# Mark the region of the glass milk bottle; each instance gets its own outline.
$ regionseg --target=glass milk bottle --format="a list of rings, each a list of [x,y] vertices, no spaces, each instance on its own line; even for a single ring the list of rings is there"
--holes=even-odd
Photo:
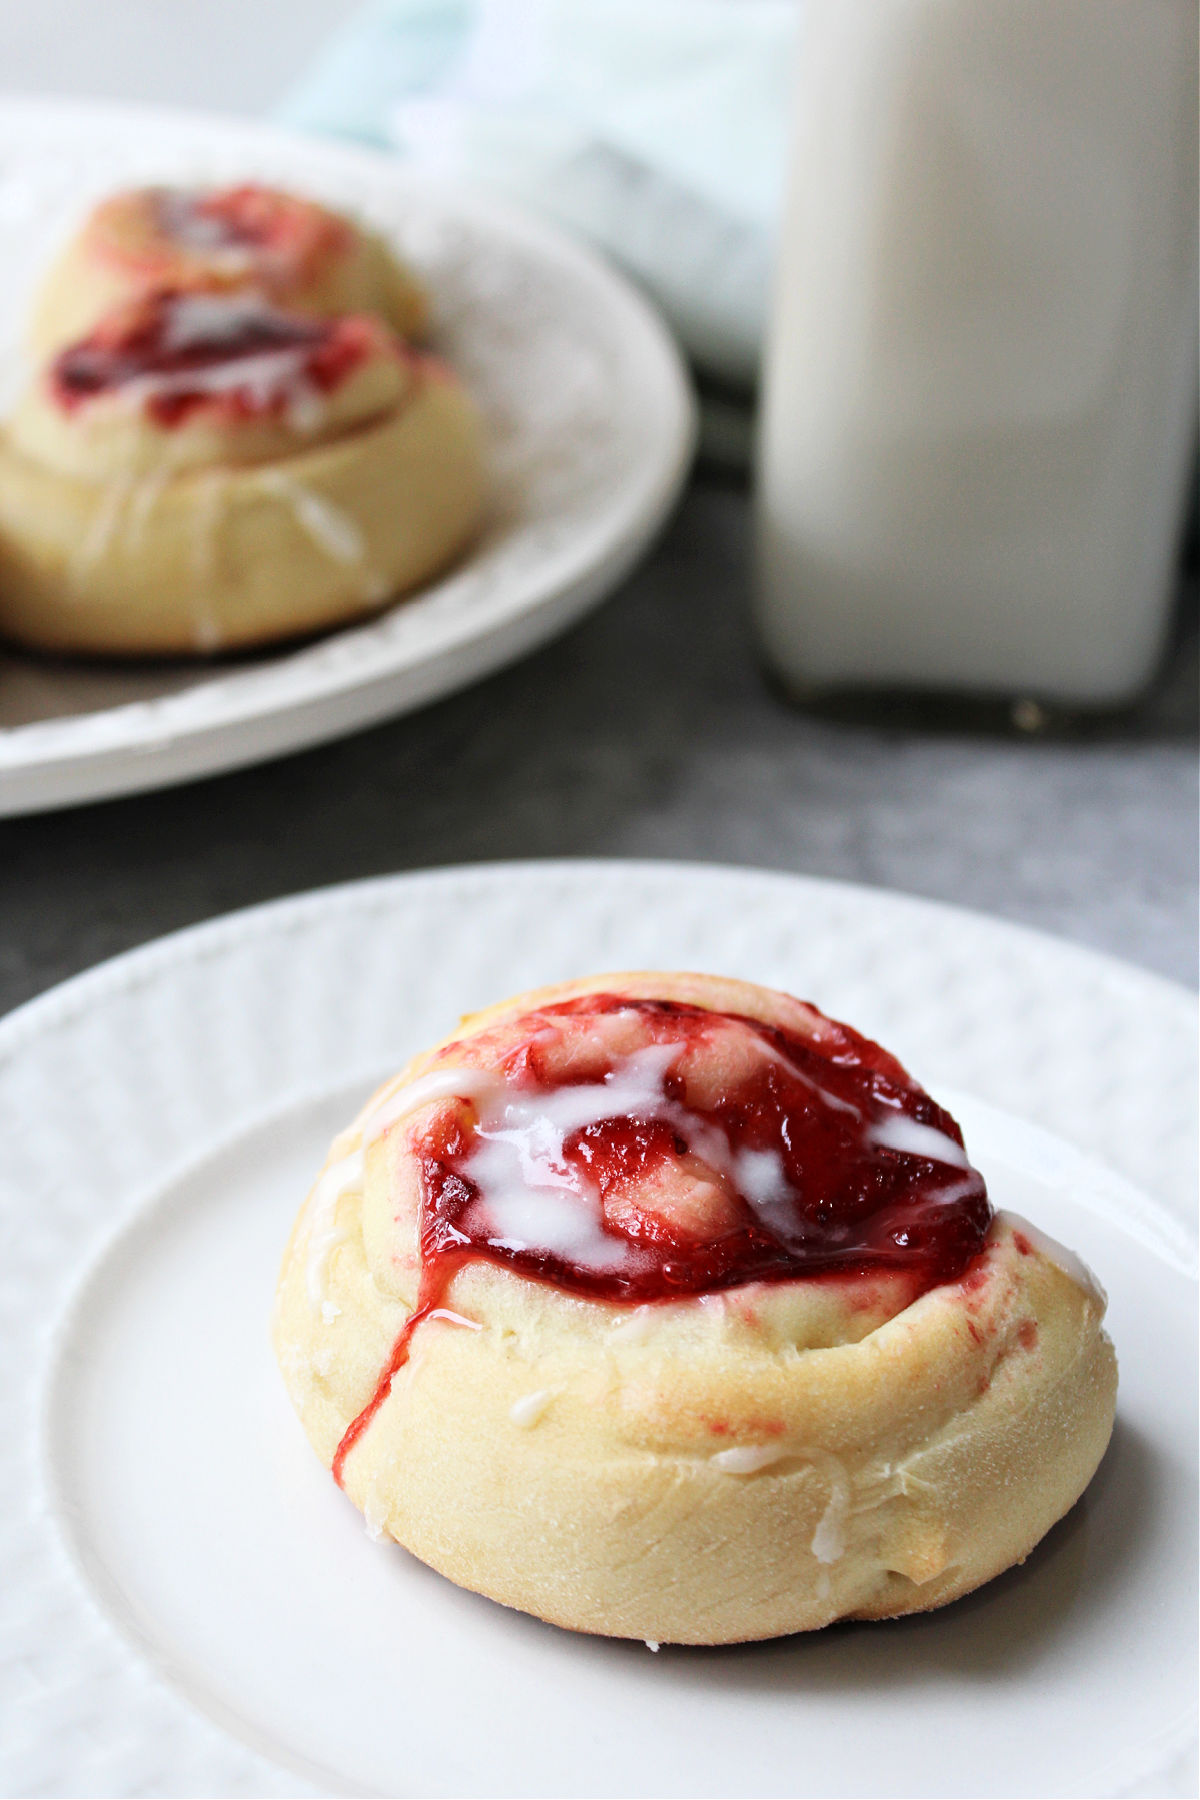
[[[1194,0],[807,0],[796,99],[795,141],[766,362],[757,483],[758,625],[769,662],[795,693],[886,687],[1032,697],[1078,706],[1122,703],[1147,681],[1163,645],[1196,417],[1196,11]]]

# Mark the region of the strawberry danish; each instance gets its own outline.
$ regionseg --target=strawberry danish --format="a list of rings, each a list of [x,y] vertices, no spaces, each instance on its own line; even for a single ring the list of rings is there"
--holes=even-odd
[[[322,316],[358,312],[376,313],[405,338],[421,336],[428,313],[423,287],[376,234],[314,202],[258,184],[248,183],[225,188],[199,189],[157,186],[121,192],[104,200],[91,213],[46,276],[32,311],[29,338],[36,353],[45,357],[87,333],[115,305],[165,287],[221,290],[252,289],[290,310]]]
[[[280,1276],[273,1337],[288,1390],[317,1453],[369,1523],[458,1583],[567,1628],[654,1642],[723,1643],[941,1607],[1018,1562],[1077,1499],[1100,1461],[1112,1428],[1117,1375],[1100,1292],[1076,1258],[1020,1220],[994,1213],[953,1120],[878,1046],[787,995],[708,975],[636,974],[577,981],[523,996],[476,1016],[381,1089],[338,1140],[296,1224]]]
[[[0,442],[0,631],[24,644],[60,650],[115,654],[183,654],[243,647],[317,630],[368,612],[434,574],[466,544],[480,519],[483,485],[479,428],[474,408],[453,373],[436,358],[410,349],[374,316],[353,313],[325,319],[283,308],[253,292],[165,289],[117,305],[86,337],[60,351],[28,389]]]

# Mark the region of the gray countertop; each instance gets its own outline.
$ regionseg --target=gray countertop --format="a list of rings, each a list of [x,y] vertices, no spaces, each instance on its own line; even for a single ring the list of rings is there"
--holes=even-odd
[[[700,481],[651,558],[593,618],[522,664],[418,714],[271,765],[169,791],[0,824],[0,1009],[16,1004],[66,975],[166,930],[290,891],[374,873],[480,859],[557,855],[690,857],[797,870],[934,896],[1057,932],[1191,984],[1196,969],[1197,739],[1195,588],[1183,598],[1177,639],[1157,687],[1136,713],[1060,736],[1021,737],[880,706],[854,720],[797,712],[772,694],[758,672],[746,620],[748,505],[737,486]],[[69,93],[261,114],[273,106],[352,7],[344,0],[126,0],[100,7],[83,0],[0,0],[0,76],[7,91]]]
[[[852,718],[800,712],[775,695],[759,673],[747,622],[748,502],[738,485],[700,478],[651,557],[593,617],[524,662],[424,711],[282,761],[164,792],[6,822],[0,829],[0,1007],[12,1006],[71,973],[165,931],[277,895],[366,875],[474,860],[567,855],[702,859],[792,870],[936,897],[1054,932],[1190,984],[1196,975],[1197,739],[1195,584],[1181,596],[1178,636],[1156,688],[1133,714],[1076,727],[1070,736],[1019,736],[919,710],[877,707]]]

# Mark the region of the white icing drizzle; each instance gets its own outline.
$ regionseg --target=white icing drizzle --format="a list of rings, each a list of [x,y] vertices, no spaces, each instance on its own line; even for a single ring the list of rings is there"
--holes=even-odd
[[[996,1213],[996,1222],[1026,1236],[1037,1251],[1053,1264],[1091,1298],[1103,1314],[1107,1307],[1107,1295],[1101,1283],[1081,1257],[1017,1213],[1005,1210]]]
[[[603,1231],[599,1191],[580,1169],[565,1159],[563,1146],[568,1135],[610,1118],[628,1116],[644,1121],[665,1121],[684,1140],[689,1151],[738,1190],[766,1225],[786,1240],[794,1227],[793,1194],[778,1152],[734,1149],[721,1126],[665,1095],[664,1076],[686,1047],[680,1043],[652,1044],[616,1062],[602,1082],[573,1085],[529,1096],[497,1084],[491,1093],[480,1091],[476,1148],[463,1171],[476,1186],[485,1209],[491,1247],[556,1254],[599,1272],[631,1267],[637,1255],[636,1247]],[[823,1101],[841,1111],[858,1111],[801,1076]]]
[[[133,490],[133,483],[128,479],[112,481],[102,489],[100,500],[89,522],[87,529],[74,554],[71,566],[73,581],[78,584],[106,552],[118,529],[122,515]]]
[[[366,549],[363,535],[355,521],[344,511],[279,470],[268,469],[261,472],[258,479],[261,487],[287,502],[299,527],[331,560],[346,565],[362,562]]]
[[[614,1271],[634,1265],[638,1247],[605,1231],[600,1191],[584,1170],[565,1156],[566,1139],[584,1128],[621,1117],[668,1122],[689,1149],[719,1177],[731,1182],[765,1223],[786,1240],[792,1222],[793,1196],[779,1153],[734,1148],[721,1127],[667,1096],[663,1080],[686,1046],[671,1042],[650,1045],[616,1062],[602,1080],[531,1092],[509,1086],[499,1075],[466,1065],[434,1069],[364,1110],[357,1124],[361,1143],[366,1146],[408,1115],[438,1100],[457,1099],[475,1106],[475,1143],[462,1168],[476,1190],[483,1217],[473,1221],[470,1235],[496,1249],[555,1255],[596,1271]],[[871,1128],[876,1142],[969,1169],[962,1149],[944,1134],[899,1117]],[[714,1463],[732,1473],[750,1473],[784,1454],[773,1446],[743,1446],[716,1453]],[[310,1293],[319,1305],[328,1232],[314,1222],[310,1244]],[[609,1330],[611,1341],[639,1342],[650,1327],[650,1309],[642,1306]],[[360,1150],[353,1178],[362,1181]],[[318,1206],[336,1208],[337,1193]],[[951,1191],[933,1198],[944,1205]]]
[[[648,1639],[644,1641],[647,1649],[654,1653],[658,1653],[661,1647],[660,1642]]]
[[[247,329],[277,316],[274,309],[253,293],[211,293],[199,291],[178,293],[171,298],[164,321],[163,344],[168,353],[206,346],[235,345]]]
[[[888,1460],[858,1475],[859,1494],[854,1505],[855,1513],[864,1513],[877,1510],[898,1496],[907,1496],[909,1488],[905,1463],[894,1465]]]
[[[808,1450],[803,1453],[805,1460],[829,1481],[829,1498],[811,1539],[811,1550],[818,1563],[827,1567],[842,1558],[846,1548],[846,1528],[850,1512],[851,1484],[847,1470],[840,1459],[828,1452]]]
[[[364,601],[371,605],[379,604],[389,597],[393,590],[393,582],[379,571],[368,568],[364,572],[361,591]]]
[[[428,1321],[439,1319],[451,1324],[477,1332],[483,1330],[480,1322],[468,1318],[448,1308],[434,1308],[426,1317]]]
[[[722,1128],[666,1095],[663,1080],[686,1046],[675,1042],[650,1045],[618,1061],[601,1081],[527,1093],[480,1069],[456,1068],[435,1071],[394,1094],[362,1122],[364,1139],[377,1135],[406,1114],[435,1099],[452,1097],[471,1101],[476,1109],[475,1144],[462,1170],[476,1188],[483,1214],[471,1231],[495,1249],[556,1255],[596,1271],[615,1271],[634,1266],[637,1246],[604,1230],[599,1190],[584,1171],[565,1157],[564,1144],[572,1134],[616,1116],[666,1122],[717,1176],[730,1182],[766,1224],[785,1239],[794,1225],[793,1194],[778,1152],[734,1149]],[[613,1334],[635,1340],[644,1328],[630,1319],[615,1327]],[[824,1100],[844,1111],[846,1104],[809,1083]]]
[[[211,611],[206,609],[196,611],[193,621],[193,636],[196,650],[204,654],[216,653],[221,643],[221,632]]]
[[[463,1171],[478,1189],[492,1247],[555,1254],[596,1271],[628,1268],[637,1253],[632,1245],[603,1231],[600,1191],[585,1173],[564,1156],[564,1143],[571,1134],[610,1118],[629,1116],[645,1121],[666,1120],[708,1166],[736,1182],[739,1165],[723,1130],[664,1095],[663,1078],[684,1047],[679,1043],[653,1044],[618,1061],[601,1082],[572,1085],[528,1095],[498,1085],[478,1095],[477,1144]]]
[[[467,1066],[436,1069],[396,1090],[377,1106],[368,1105],[357,1121],[364,1146],[384,1134],[403,1118],[434,1101],[453,1098],[469,1101],[486,1093],[491,1093],[501,1085],[493,1074]]]
[[[920,1209],[914,1209],[914,1215],[917,1210],[938,1209],[954,1204],[973,1192],[979,1192],[979,1176],[973,1169],[969,1175],[928,1193]]]
[[[237,293],[188,293],[174,296],[164,312],[162,344],[167,355],[202,348],[212,353],[207,361],[187,368],[147,368],[123,381],[115,392],[121,404],[136,409],[148,402],[178,394],[219,396],[233,391],[246,393],[252,406],[265,410],[280,405],[297,430],[310,432],[318,427],[325,415],[325,401],[307,373],[313,341],[267,343],[250,353],[237,353],[244,332],[262,324],[287,329],[291,321],[257,295]]]
[[[476,1144],[462,1171],[477,1186],[492,1248],[553,1253],[592,1270],[616,1270],[628,1264],[631,1247],[603,1231],[600,1192],[584,1173],[564,1158],[564,1141],[569,1135],[604,1119],[629,1115],[648,1120],[663,1115],[662,1075],[679,1054],[680,1045],[652,1045],[618,1062],[602,1082],[564,1086],[548,1092],[523,1093],[498,1084],[477,1094]]]
[[[510,1408],[509,1415],[511,1422],[519,1428],[528,1429],[539,1423],[560,1390],[553,1388],[547,1388],[534,1391],[518,1399]]]
[[[334,1249],[346,1236],[345,1230],[337,1225],[336,1214],[339,1201],[344,1194],[361,1188],[363,1177],[363,1158],[361,1150],[357,1150],[331,1164],[318,1179],[311,1197],[306,1263],[306,1284],[309,1300],[314,1309],[322,1307],[325,1281],[329,1259]]]
[[[166,236],[184,248],[208,255],[227,273],[251,273],[258,258],[255,247],[237,240],[231,232],[228,222],[221,217],[201,210],[202,194],[191,190],[163,189],[155,191],[154,200],[160,228]]]
[[[781,1460],[791,1453],[785,1445],[768,1444],[736,1446],[725,1449],[712,1455],[710,1460],[714,1466],[727,1473],[738,1475],[750,1475]]]
[[[787,1458],[795,1458],[828,1481],[829,1491],[827,1502],[815,1528],[811,1542],[811,1550],[817,1562],[823,1566],[831,1565],[844,1555],[846,1546],[846,1527],[850,1512],[852,1488],[849,1474],[839,1458],[825,1451],[809,1449],[797,1452],[785,1444],[734,1445],[710,1456],[711,1464],[728,1474],[750,1476]]]
[[[131,406],[176,394],[202,394],[214,396],[244,390],[253,406],[264,410],[278,403],[289,411],[300,383],[309,386],[304,372],[310,350],[308,345],[285,345],[275,348],[179,370],[151,370],[132,376],[121,384],[120,393]]]
[[[794,1222],[792,1216],[792,1188],[787,1178],[782,1159],[777,1151],[766,1149],[758,1151],[742,1148],[728,1157],[729,1169],[735,1184],[755,1213],[768,1228],[777,1231],[785,1240]]]
[[[826,1089],[789,1059],[784,1057],[777,1051],[771,1050],[772,1060],[817,1095],[826,1106],[835,1111],[846,1113],[858,1119],[862,1118],[861,1109],[852,1102],[848,1101]]]
[[[919,1122],[902,1113],[896,1113],[876,1122],[870,1129],[869,1135],[874,1143],[906,1154],[946,1164],[956,1168],[969,1169],[970,1165],[965,1152],[959,1144],[947,1134],[931,1126]]]
[[[288,423],[299,433],[310,436],[316,433],[325,422],[328,411],[326,400],[320,389],[302,372],[291,385],[285,398],[285,407]]]
[[[136,484],[130,499],[126,529],[126,534],[130,547],[135,550],[140,548],[149,518],[172,475],[171,470],[163,469],[140,479]]]
[[[476,1070],[459,1068],[436,1071],[399,1090],[381,1106],[360,1116],[359,1143],[328,1166],[319,1178],[311,1195],[306,1267],[306,1286],[311,1305],[320,1309],[327,1322],[340,1311],[335,1306],[331,1316],[325,1309],[334,1304],[323,1299],[329,1257],[347,1233],[335,1223],[338,1204],[344,1194],[361,1190],[365,1175],[365,1147],[401,1118],[434,1100],[453,1097],[466,1098],[482,1083],[490,1089],[496,1080]],[[436,1309],[429,1317],[438,1317],[478,1330],[480,1325],[446,1309]],[[353,1145],[356,1132],[343,1133],[339,1145]]]
[[[611,1328],[607,1334],[609,1342],[621,1342],[631,1344],[639,1344],[645,1342],[653,1327],[653,1308],[649,1305],[639,1305],[627,1316]]]

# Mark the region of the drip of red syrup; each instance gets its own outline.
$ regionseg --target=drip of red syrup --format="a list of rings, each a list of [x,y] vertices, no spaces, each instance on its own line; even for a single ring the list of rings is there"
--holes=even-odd
[[[135,300],[104,319],[88,337],[67,347],[54,359],[49,372],[50,394],[66,412],[142,378],[165,378],[167,385],[157,393],[151,384],[145,397],[146,410],[161,426],[175,426],[202,407],[233,419],[282,413],[288,404],[287,382],[266,386],[253,382],[248,368],[246,385],[228,384],[215,391],[204,383],[204,372],[282,351],[295,354],[288,376],[324,393],[330,391],[380,346],[380,328],[371,319],[354,315],[331,319],[309,318],[237,296],[198,296],[194,291],[164,289]],[[179,331],[180,310],[200,303],[213,307],[213,327],[205,333]],[[187,376],[195,373],[196,386],[188,386]],[[221,308],[229,308],[229,318],[220,318]]]
[[[565,1084],[549,1079],[537,1033],[550,1021],[629,1010],[642,1016],[648,1042],[692,1044],[731,1020],[759,1038],[769,1053],[749,1076],[693,1115],[721,1128],[733,1151],[770,1151],[780,1160],[791,1196],[787,1209],[766,1221],[741,1193],[737,1195],[738,1218],[713,1238],[691,1234],[637,1204],[638,1188],[665,1160],[687,1148],[668,1120],[621,1115],[588,1125],[564,1139],[563,1155],[601,1194],[605,1229],[630,1251],[617,1271],[587,1266],[546,1251],[500,1247],[480,1227],[479,1190],[465,1171],[478,1142],[466,1103],[446,1102],[422,1133],[417,1146],[421,1169],[420,1280],[416,1307],[403,1327],[371,1398],[340,1439],[331,1471],[341,1485],[346,1457],[368,1427],[409,1355],[414,1332],[443,1301],[456,1272],[469,1260],[489,1260],[533,1279],[597,1300],[643,1304],[714,1292],[753,1281],[842,1280],[878,1271],[906,1270],[912,1278],[911,1298],[960,1276],[981,1250],[993,1215],[981,1174],[875,1141],[871,1129],[900,1115],[963,1146],[960,1129],[885,1050],[848,1027],[825,1020],[821,1043],[743,1015],[712,1012],[686,1003],[591,994],[542,1009],[530,1019],[529,1039],[505,1060],[503,1076],[523,1099]],[[666,1098],[683,1101],[683,1079],[668,1070],[661,1083]]]

